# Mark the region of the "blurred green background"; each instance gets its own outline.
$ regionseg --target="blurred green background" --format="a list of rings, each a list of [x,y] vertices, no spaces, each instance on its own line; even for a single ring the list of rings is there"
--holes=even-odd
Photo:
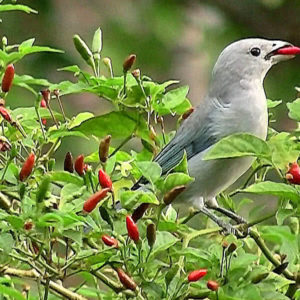
[[[165,81],[169,79],[177,79],[190,86],[189,98],[194,105],[200,102],[205,94],[213,65],[220,51],[228,44],[235,40],[248,37],[262,37],[286,40],[300,46],[300,1],[282,0],[219,0],[191,1],[135,0],[40,0],[36,1],[24,0],[17,3],[27,4],[38,11],[37,15],[18,12],[1,13],[0,36],[7,36],[9,44],[19,43],[35,36],[37,45],[47,45],[64,50],[65,54],[36,54],[27,57],[15,66],[17,74],[29,74],[35,77],[46,78],[52,82],[57,82],[68,79],[72,81],[72,75],[65,72],[57,72],[58,68],[74,64],[85,65],[73,46],[72,37],[76,32],[90,45],[95,30],[100,26],[103,31],[103,56],[109,56],[112,60],[115,74],[121,75],[123,59],[132,52],[137,55],[136,67],[141,68],[143,74],[150,75],[155,81]],[[296,96],[295,86],[300,85],[300,57],[273,68],[265,81],[266,94],[271,99],[289,101],[294,100]],[[109,105],[90,94],[63,97],[63,101],[69,117],[80,111],[91,111],[96,115],[107,111]],[[8,105],[13,108],[19,106],[31,106],[34,101],[32,95],[22,89],[14,88],[8,99]],[[275,110],[278,121],[275,127],[285,131],[295,125],[287,119],[287,112],[283,104]],[[90,153],[94,148],[87,150],[87,144],[79,144],[75,150],[77,155],[81,152]],[[78,141],[69,137],[58,155],[62,157],[69,144]]]

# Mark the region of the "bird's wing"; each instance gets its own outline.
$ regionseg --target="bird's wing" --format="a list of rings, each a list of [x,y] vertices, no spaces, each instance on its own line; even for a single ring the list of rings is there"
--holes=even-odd
[[[169,171],[179,163],[183,156],[184,151],[186,151],[188,160],[212,145],[217,141],[218,135],[214,125],[215,113],[211,112],[211,107],[206,108],[199,106],[192,114],[182,125],[175,136],[169,144],[165,146],[157,156],[154,161],[161,165],[163,175]]]
[[[186,151],[188,160],[194,156],[208,148],[215,143],[222,137],[220,133],[220,128],[224,124],[220,124],[223,114],[228,107],[220,102],[218,99],[206,99],[202,105],[198,106],[188,119],[184,121],[182,125],[177,132],[175,136],[162,150],[155,158],[154,161],[160,164],[162,169],[162,173],[165,174],[173,168],[179,163],[183,156],[184,151]],[[133,189],[137,189],[140,183],[144,184],[148,182],[143,178],[134,185]]]

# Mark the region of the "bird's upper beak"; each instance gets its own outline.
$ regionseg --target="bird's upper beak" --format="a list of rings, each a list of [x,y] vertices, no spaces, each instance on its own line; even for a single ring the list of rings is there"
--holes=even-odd
[[[281,61],[290,59],[294,57],[295,55],[300,54],[300,48],[292,45],[293,44],[287,43],[286,43],[282,45],[279,45],[265,56],[265,59],[268,60],[272,58],[274,58],[273,59],[275,63]]]

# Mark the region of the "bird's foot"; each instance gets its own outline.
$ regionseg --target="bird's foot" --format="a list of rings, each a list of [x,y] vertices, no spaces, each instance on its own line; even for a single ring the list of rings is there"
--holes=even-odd
[[[238,238],[242,238],[246,236],[242,233],[236,228],[232,225],[228,223],[222,221],[219,225],[222,229],[221,233],[225,235],[230,235],[230,234],[234,235]]]

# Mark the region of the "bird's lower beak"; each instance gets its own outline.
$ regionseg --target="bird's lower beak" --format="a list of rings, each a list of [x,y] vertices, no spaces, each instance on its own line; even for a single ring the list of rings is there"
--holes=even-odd
[[[276,60],[280,61],[281,60],[286,60],[294,57],[295,55],[300,54],[300,48],[292,45],[290,43],[279,48],[273,50],[269,53],[266,55],[265,59],[267,60],[271,58],[272,57],[276,56]]]

